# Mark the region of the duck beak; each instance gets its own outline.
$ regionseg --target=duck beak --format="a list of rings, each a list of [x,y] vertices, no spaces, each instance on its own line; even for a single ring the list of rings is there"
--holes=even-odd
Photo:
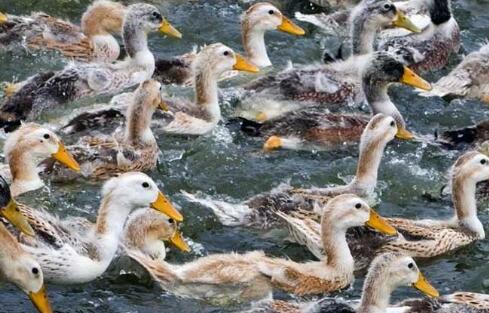
[[[182,38],[182,34],[175,28],[165,19],[161,22],[159,29],[160,32],[169,36],[180,39]]]
[[[301,36],[305,34],[305,33],[304,29],[303,29],[294,23],[289,19],[283,15],[282,19],[282,23],[276,28],[280,31],[295,35]]]
[[[177,210],[174,207],[168,199],[164,196],[162,192],[158,191],[158,195],[156,200],[150,204],[152,208],[164,214],[178,222],[182,222],[183,221],[183,217],[181,213]]]
[[[427,280],[421,272],[420,271],[417,282],[413,284],[413,288],[417,289],[426,295],[433,298],[439,297],[439,293]]]
[[[248,61],[242,56],[241,55],[236,53],[235,56],[236,60],[234,65],[233,68],[234,70],[243,71],[254,73],[258,73],[259,72],[259,68],[252,64]]]
[[[282,146],[282,140],[280,137],[276,136],[272,136],[268,138],[263,147],[264,150],[268,152],[278,149],[280,149]]]
[[[59,142],[58,146],[58,150],[56,153],[52,154],[52,157],[69,168],[75,171],[76,172],[80,172],[80,166],[76,160],[73,157],[66,149],[66,148],[63,143]]]
[[[169,110],[169,106],[166,102],[166,101],[162,100],[164,99],[160,97],[160,101],[158,105],[159,108],[163,111],[168,112]]]
[[[40,313],[51,313],[53,312],[48,298],[46,289],[44,284],[38,292],[30,292],[29,295],[28,295],[33,304]]]
[[[26,235],[34,237],[35,233],[33,229],[29,223],[24,215],[18,210],[16,202],[12,198],[4,209],[0,210],[1,215],[9,221],[13,225]]]
[[[396,138],[403,140],[411,140],[415,138],[415,136],[410,132],[404,128],[398,128],[398,130],[396,134]]]
[[[8,19],[7,15],[1,12],[0,13],[0,25],[5,23],[9,20]]]
[[[262,123],[268,120],[267,114],[263,112],[261,112],[256,115],[256,121],[260,123]]]
[[[417,88],[428,91],[432,90],[432,87],[430,83],[426,81],[409,68],[406,66],[404,66],[404,71],[403,75],[400,80],[401,83]]]
[[[182,233],[177,230],[170,239],[170,243],[172,244],[180,250],[184,252],[190,252],[191,250],[191,249],[188,244],[187,244],[183,238]]]
[[[382,233],[389,235],[396,235],[397,233],[396,229],[393,227],[383,218],[373,209],[370,209],[370,215],[369,219],[366,224],[368,226]]]
[[[396,14],[393,21],[393,25],[397,27],[404,28],[412,32],[418,33],[422,30],[414,24],[403,12],[398,9],[397,8]]]

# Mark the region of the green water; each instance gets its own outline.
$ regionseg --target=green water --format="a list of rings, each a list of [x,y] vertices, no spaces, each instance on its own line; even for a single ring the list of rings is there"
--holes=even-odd
[[[226,127],[224,123],[212,135],[196,138],[161,136],[158,140],[164,155],[157,169],[150,174],[181,209],[186,218],[183,228],[184,234],[204,247],[188,255],[172,252],[169,256],[170,262],[182,262],[208,253],[262,249],[273,256],[286,256],[298,261],[312,259],[311,255],[301,247],[283,243],[280,236],[240,227],[223,227],[208,209],[185,201],[178,191],[201,192],[218,198],[239,201],[288,181],[297,186],[320,186],[333,183],[343,183],[355,170],[357,150],[354,146],[333,152],[301,152],[281,151],[268,155],[260,153],[261,141],[241,135],[235,126]],[[379,175],[380,212],[388,216],[445,218],[452,214],[450,197],[440,196],[440,190],[447,183],[446,171],[461,152],[443,150],[428,143],[395,141],[388,146]],[[49,293],[56,312],[75,313],[102,312],[146,313],[153,312],[239,312],[241,307],[218,308],[198,301],[178,298],[163,292],[146,277],[138,279],[133,275],[121,275],[121,269],[127,263],[120,260],[102,277],[88,284],[76,286],[64,286],[48,285]],[[171,21],[185,35],[181,41],[169,40],[154,34],[150,38],[151,50],[159,57],[167,57],[189,51],[193,46],[220,41],[240,51],[239,17],[246,5],[239,1],[220,0],[155,2]],[[432,135],[436,129],[443,130],[469,125],[489,117],[486,105],[472,101],[456,101],[450,104],[438,99],[419,98],[409,88],[393,87],[390,94],[413,130],[422,135]],[[484,283],[488,275],[489,245],[486,239],[471,246],[441,258],[420,265],[431,282],[443,293],[459,290],[489,292],[489,282]],[[60,215],[81,215],[93,219],[100,199],[97,184],[74,183],[67,185],[52,184],[45,190],[24,196],[21,201],[43,206]],[[320,55],[319,44],[322,36],[307,26],[309,32],[305,37],[299,38],[275,32],[267,35],[267,47],[277,70],[290,60],[300,64],[317,60]],[[477,48],[489,36],[489,2],[472,0],[454,2],[455,15],[460,23],[465,50],[469,52]],[[34,55],[19,51],[0,53],[0,82],[21,79],[42,70],[62,68],[63,60],[44,53]],[[16,0],[0,0],[0,10],[18,14],[39,10],[77,22],[88,1],[48,0],[38,1]],[[4,285],[0,291],[0,312],[17,313],[32,312],[32,306],[23,294],[10,285]],[[308,9],[304,1],[282,1],[282,7],[290,17],[296,9]],[[398,300],[418,295],[414,290],[403,288],[395,292],[394,299]],[[486,203],[480,203],[479,216],[485,225],[489,225],[489,215]],[[358,298],[362,279],[358,278],[354,287],[342,295]],[[173,94],[188,94],[188,89],[170,88]],[[444,71],[426,76],[430,79],[437,79]],[[230,104],[224,102],[225,114],[231,113]],[[276,298],[288,299],[288,295],[277,293]],[[63,108],[55,114],[71,112],[69,108]],[[232,86],[232,81],[224,85]]]

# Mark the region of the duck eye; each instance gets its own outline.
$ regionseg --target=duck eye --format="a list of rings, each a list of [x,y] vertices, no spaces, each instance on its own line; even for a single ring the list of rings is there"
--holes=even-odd
[[[395,126],[395,122],[393,121],[391,121],[390,126],[393,127]]]
[[[169,221],[169,223],[173,224],[174,223],[174,219],[171,218],[167,221]]]
[[[386,12],[387,11],[391,10],[392,6],[391,4],[387,3],[385,4],[384,4],[383,8]]]
[[[32,269],[32,273],[35,275],[39,274],[39,269],[35,267],[33,268]]]
[[[409,263],[408,266],[409,269],[413,269],[414,268],[414,264],[413,263]]]
[[[275,12],[273,10],[269,10],[268,14],[269,13],[271,15],[273,15]]]
[[[228,51],[226,51],[222,54],[225,56],[229,56],[230,54],[230,52]]]
[[[360,209],[362,206],[362,204],[361,203],[357,203],[355,206],[356,209]]]
[[[153,12],[152,14],[152,18],[155,20],[162,20],[162,17],[160,13],[158,12]]]
[[[143,182],[142,185],[143,188],[149,188],[149,183],[145,182]]]
[[[483,159],[479,162],[483,165],[485,165],[487,162],[487,160],[485,159]]]
[[[44,134],[43,137],[45,139],[49,139],[50,137],[50,135],[48,134]]]

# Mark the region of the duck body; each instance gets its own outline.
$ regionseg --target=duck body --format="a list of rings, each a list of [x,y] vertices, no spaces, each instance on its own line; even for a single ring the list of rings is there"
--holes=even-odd
[[[2,120],[4,124],[13,123],[20,120],[36,118],[46,108],[89,96],[118,93],[129,87],[139,84],[152,77],[155,67],[155,60],[147,45],[147,33],[156,29],[167,30],[163,27],[168,24],[154,6],[145,4],[135,4],[128,7],[128,11],[124,18],[123,34],[125,46],[129,56],[127,60],[113,64],[103,63],[72,65],[59,72],[51,73],[47,75],[39,74],[27,80],[15,94],[4,102],[1,109]]]
[[[17,44],[26,44],[28,49],[46,49],[59,51],[66,57],[86,62],[112,62],[118,58],[120,50],[119,44],[111,33],[119,33],[121,29],[126,7],[115,2],[100,0],[90,5],[82,17],[82,23],[81,27],[41,12],[34,13],[30,16],[19,16],[9,15],[7,21],[0,26],[0,45],[6,49],[12,49]]]

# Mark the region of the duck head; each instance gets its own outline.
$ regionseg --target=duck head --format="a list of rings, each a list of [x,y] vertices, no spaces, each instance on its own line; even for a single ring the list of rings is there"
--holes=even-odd
[[[34,231],[28,222],[26,218],[19,210],[15,201],[11,195],[11,191],[9,185],[5,179],[0,175],[0,215],[5,218],[13,225],[16,227],[23,233],[30,236],[34,236],[35,232]]]
[[[166,215],[178,222],[183,221],[183,217],[179,211],[175,209],[171,202],[167,198],[159,189],[154,181],[146,174],[139,172],[131,172],[123,174],[118,177],[110,179],[105,183],[102,191],[104,198],[110,197],[112,199],[116,199],[125,203],[130,208],[134,209],[144,207],[149,207]]]

